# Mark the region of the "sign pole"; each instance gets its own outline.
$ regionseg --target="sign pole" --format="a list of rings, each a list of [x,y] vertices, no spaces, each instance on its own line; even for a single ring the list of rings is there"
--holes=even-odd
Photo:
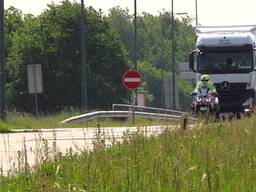
[[[132,96],[133,94],[132,99],[132,122],[134,126],[135,124],[135,103],[136,93],[134,89],[133,92]]]
[[[37,93],[34,94],[35,104],[35,116],[38,117],[39,115],[38,102],[38,100]]]

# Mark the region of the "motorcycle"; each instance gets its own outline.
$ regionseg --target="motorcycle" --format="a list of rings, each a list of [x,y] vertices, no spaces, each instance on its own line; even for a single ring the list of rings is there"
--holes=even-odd
[[[200,92],[194,92],[190,95],[193,97],[192,110],[193,116],[196,117],[204,115],[208,115],[211,114],[216,116],[217,118],[219,114],[219,104],[217,96],[218,95],[214,92],[210,92],[208,88],[202,88],[198,91]]]

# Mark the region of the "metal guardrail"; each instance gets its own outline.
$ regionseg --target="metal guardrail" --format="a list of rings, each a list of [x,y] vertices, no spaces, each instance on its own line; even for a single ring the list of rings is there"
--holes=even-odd
[[[180,116],[182,116],[186,113],[184,112],[173,110],[166,109],[160,108],[149,107],[141,106],[134,106],[135,110],[136,111],[149,112],[165,114],[175,115]],[[112,107],[112,111],[115,111],[117,107],[118,108],[125,108],[127,109],[123,111],[131,111],[132,109],[132,105],[122,104],[113,104]],[[120,109],[117,111],[121,111]]]
[[[72,117],[65,120],[60,123],[80,122],[100,118],[128,118],[132,116],[132,112],[130,111],[98,111],[96,112],[88,113]],[[181,120],[183,116],[179,115],[163,114],[156,113],[142,112],[136,111],[134,112],[136,117],[139,116],[145,118],[155,119],[159,119],[175,121],[179,121]],[[188,118],[188,120],[190,120],[194,121],[196,120],[192,118]]]

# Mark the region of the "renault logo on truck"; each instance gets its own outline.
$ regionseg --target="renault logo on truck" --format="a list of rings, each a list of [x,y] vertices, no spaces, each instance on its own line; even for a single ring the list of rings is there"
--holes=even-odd
[[[223,81],[221,84],[221,90],[225,91],[229,91],[231,87],[229,82],[227,81]]]

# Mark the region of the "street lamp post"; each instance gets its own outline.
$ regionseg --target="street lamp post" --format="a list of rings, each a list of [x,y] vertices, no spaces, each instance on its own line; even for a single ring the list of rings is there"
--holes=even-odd
[[[174,26],[174,7],[173,0],[172,1],[172,15],[171,13],[172,21],[171,25],[172,27],[172,97],[173,95],[172,102],[172,107],[175,111],[176,106],[175,105],[175,84],[176,86],[175,81],[175,38],[174,31],[175,33]]]
[[[198,25],[198,11],[197,0],[195,0],[195,10],[196,14],[195,12],[196,16],[196,28]]]
[[[137,59],[137,0],[134,0],[134,69],[137,70],[138,70],[137,61],[138,57]],[[135,93],[135,105],[138,105],[138,93],[136,88]]]
[[[137,0],[134,0],[134,67],[136,71],[137,69]]]
[[[4,119],[5,117],[6,104],[5,101],[5,76],[4,55],[4,0],[0,0],[0,92],[1,90],[0,97],[1,114],[1,118]]]
[[[165,69],[164,63],[163,52],[163,33],[162,26],[160,23],[160,42],[161,40],[160,52],[161,56],[160,54],[160,60],[161,76],[161,81],[160,85],[161,97],[161,108],[165,108],[165,104],[164,91],[164,86],[163,73]]]
[[[87,81],[86,72],[87,74],[86,65],[86,42],[85,25],[85,19],[84,4],[84,0],[81,0],[81,59],[82,83],[82,99],[81,97],[82,103],[82,112],[87,112],[88,108],[87,99]]]

